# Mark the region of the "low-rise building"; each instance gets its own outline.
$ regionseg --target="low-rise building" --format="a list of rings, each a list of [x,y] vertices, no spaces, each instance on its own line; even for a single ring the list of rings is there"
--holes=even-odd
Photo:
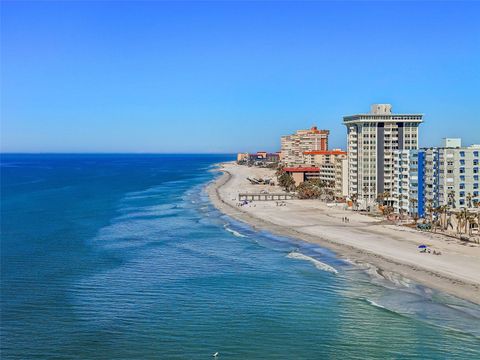
[[[237,153],[237,163],[252,166],[252,165],[261,166],[274,165],[279,163],[280,159],[280,153],[271,153],[264,151],[258,151],[260,152],[249,154],[251,153]]]
[[[283,171],[292,176],[296,186],[300,185],[302,182],[313,179],[318,179],[320,170],[318,167],[286,167],[282,169],[284,170]]]

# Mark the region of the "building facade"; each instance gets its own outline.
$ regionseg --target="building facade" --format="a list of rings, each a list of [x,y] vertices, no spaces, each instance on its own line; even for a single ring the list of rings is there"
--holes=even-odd
[[[474,145],[467,147],[428,149],[424,150],[426,154],[431,154],[434,159],[432,163],[426,162],[424,171],[430,174],[431,181],[426,184],[433,183],[432,187],[426,185],[425,201],[432,200],[433,206],[448,205],[453,208],[472,208],[480,201],[479,192],[479,177],[480,145]]]
[[[342,199],[348,197],[348,160],[346,156],[344,157],[339,157],[335,158],[334,162],[335,166],[335,188],[334,190],[336,199]]]
[[[280,159],[280,153],[271,153],[263,151],[261,151],[252,154],[248,153],[237,153],[237,163],[240,164],[252,166],[273,166],[279,163]]]
[[[416,215],[420,217],[424,216],[424,209],[425,205],[423,196],[424,192],[424,152],[419,150],[398,150],[394,152],[394,186],[392,196],[394,199],[393,205],[395,213],[405,213],[414,216]]]
[[[393,194],[395,182],[394,175],[394,151],[416,149],[418,148],[418,129],[423,120],[423,114],[393,114],[391,104],[373,104],[369,114],[360,114],[343,117],[343,123],[347,129],[348,175],[348,195],[358,194],[359,207],[367,208],[375,203],[379,194]],[[387,196],[384,200],[392,204],[394,199]]]
[[[450,145],[455,147],[424,148],[417,150],[404,150],[395,152],[395,169],[394,174],[395,180],[394,193],[395,203],[394,207],[396,212],[406,211],[411,215],[417,214],[423,218],[428,207],[437,207],[447,205],[452,209],[471,208],[476,207],[480,200],[480,183],[479,179],[480,173],[480,145],[474,145],[467,147],[461,147],[460,139],[445,139],[444,145]],[[408,207],[404,202],[400,202],[406,195],[410,201]]]
[[[334,163],[336,158],[347,158],[347,152],[340,149],[333,149],[335,150],[319,151],[307,151],[303,153],[303,159],[302,163],[308,166],[316,166],[327,163]]]
[[[287,166],[295,166],[303,163],[303,156],[304,152],[313,151],[324,151],[328,150],[328,142],[329,130],[320,130],[313,126],[311,129],[305,130],[298,130],[295,134],[282,136],[281,141],[281,153],[282,163]]]

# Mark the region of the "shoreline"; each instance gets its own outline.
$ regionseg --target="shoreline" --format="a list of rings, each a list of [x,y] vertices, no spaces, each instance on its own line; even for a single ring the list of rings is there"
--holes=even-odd
[[[314,234],[295,229],[293,225],[280,224],[276,221],[260,218],[259,214],[238,207],[233,203],[236,199],[230,199],[220,192],[226,187],[231,186],[235,175],[225,168],[225,164],[218,164],[217,169],[223,174],[207,185],[206,190],[212,204],[221,212],[235,219],[250,225],[253,229],[267,231],[276,235],[294,238],[319,245],[335,252],[339,258],[347,259],[357,263],[365,263],[370,264],[382,270],[393,272],[422,285],[446,293],[475,304],[480,305],[480,284],[475,282],[428,268],[417,264],[404,262],[361,247],[357,247],[327,235]],[[349,236],[349,228],[345,226],[343,236]],[[355,229],[352,229],[350,236],[355,236]],[[402,230],[390,229],[392,231],[402,232]],[[480,283],[480,271],[477,276]],[[325,214],[326,219],[330,214]]]

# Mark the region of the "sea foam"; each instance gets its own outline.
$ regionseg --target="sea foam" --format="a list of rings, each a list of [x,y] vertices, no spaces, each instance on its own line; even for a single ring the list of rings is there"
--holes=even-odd
[[[240,233],[230,228],[226,225],[224,225],[224,229],[229,232],[235,236],[239,237],[243,237],[243,238],[247,237],[247,236]]]
[[[289,258],[308,261],[314,264],[315,267],[320,270],[330,272],[336,274],[339,272],[336,269],[331,266],[311,257],[295,251],[291,251],[287,256]]]

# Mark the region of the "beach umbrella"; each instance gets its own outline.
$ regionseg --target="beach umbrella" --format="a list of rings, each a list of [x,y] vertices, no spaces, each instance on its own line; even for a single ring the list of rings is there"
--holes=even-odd
[[[422,244],[423,245],[419,245],[418,248],[422,249],[427,248],[427,246]]]

